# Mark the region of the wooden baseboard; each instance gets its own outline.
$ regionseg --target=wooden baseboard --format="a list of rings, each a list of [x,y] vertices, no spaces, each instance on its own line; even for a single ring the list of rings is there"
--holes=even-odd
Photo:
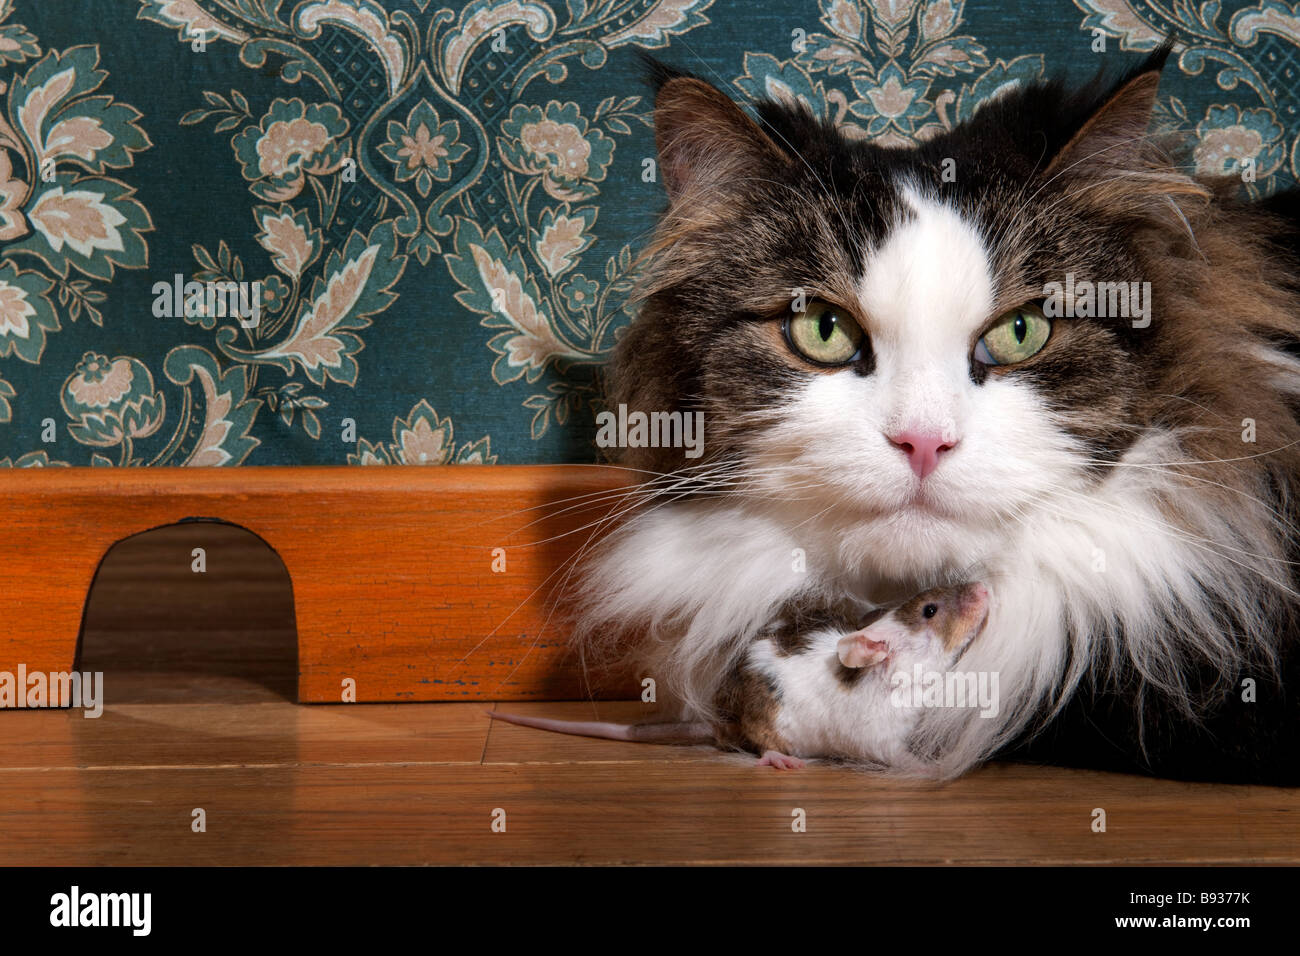
[[[299,655],[299,701],[340,702],[351,679],[357,701],[571,699],[589,696],[630,696],[635,689],[626,675],[603,675],[592,688],[570,651],[554,596],[573,559],[616,503],[612,492],[629,484],[623,471],[598,466],[450,466],[442,467],[282,467],[222,469],[16,469],[0,471],[0,497],[7,511],[0,532],[0,562],[7,580],[0,599],[6,629],[0,639],[0,671],[66,672],[73,669],[87,596],[99,564],[114,543],[151,529],[196,519],[229,522],[256,534],[280,556],[292,582]],[[193,561],[187,550],[177,560]]]

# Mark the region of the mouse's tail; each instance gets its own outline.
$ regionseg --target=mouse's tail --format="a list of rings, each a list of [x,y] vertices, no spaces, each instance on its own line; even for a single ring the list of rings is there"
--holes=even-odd
[[[522,726],[553,732],[596,738],[658,744],[688,744],[715,743],[715,736],[709,724],[702,722],[672,722],[625,724],[609,722],[564,720],[492,711],[486,711],[489,717]]]

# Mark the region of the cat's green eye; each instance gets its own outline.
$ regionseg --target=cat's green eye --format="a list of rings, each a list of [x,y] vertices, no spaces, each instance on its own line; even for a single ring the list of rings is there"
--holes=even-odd
[[[790,347],[797,353],[813,363],[824,365],[839,365],[848,363],[859,356],[865,336],[861,328],[844,310],[821,300],[812,300],[804,312],[791,315],[785,322],[785,334]]]
[[[1051,322],[1036,307],[1027,305],[1004,313],[977,343],[974,352],[974,359],[986,365],[1012,365],[1026,360],[1038,353],[1046,344],[1051,332]]]

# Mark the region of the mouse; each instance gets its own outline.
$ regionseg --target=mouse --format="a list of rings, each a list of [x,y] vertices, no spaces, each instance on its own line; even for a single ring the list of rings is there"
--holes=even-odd
[[[925,589],[900,605],[850,617],[845,611],[793,615],[775,622],[755,637],[717,690],[714,721],[623,723],[561,720],[488,710],[490,718],[542,730],[590,737],[658,744],[710,744],[720,749],[745,751],[758,756],[758,764],[781,770],[801,769],[806,759],[827,758],[895,766],[908,755],[908,739],[918,719],[921,695],[910,693],[910,686],[921,675],[947,673],[986,626],[991,602],[990,588],[979,581]]]

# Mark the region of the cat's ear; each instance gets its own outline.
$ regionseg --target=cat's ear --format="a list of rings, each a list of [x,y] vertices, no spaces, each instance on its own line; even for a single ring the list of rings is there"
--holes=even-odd
[[[724,93],[705,81],[689,75],[670,74],[663,79],[655,99],[654,122],[660,172],[670,198],[675,203],[688,196],[692,202],[707,201],[711,195],[726,192],[727,187],[756,176],[768,176],[786,160],[785,155],[755,121]]]
[[[1167,42],[1088,109],[1080,125],[1047,166],[1044,176],[1083,179],[1089,185],[1075,193],[1087,201],[1136,217],[1173,215],[1172,222],[1187,224],[1175,200],[1199,203],[1207,200],[1210,192],[1170,158],[1179,152],[1177,141],[1179,134],[1151,129],[1159,86],[1160,72],[1172,46]]]
[[[1143,166],[1150,154],[1152,144],[1149,131],[1159,86],[1160,72],[1168,53],[1168,47],[1162,47],[1136,70],[1114,87],[1091,113],[1049,164],[1046,174],[1069,173],[1104,175]]]

